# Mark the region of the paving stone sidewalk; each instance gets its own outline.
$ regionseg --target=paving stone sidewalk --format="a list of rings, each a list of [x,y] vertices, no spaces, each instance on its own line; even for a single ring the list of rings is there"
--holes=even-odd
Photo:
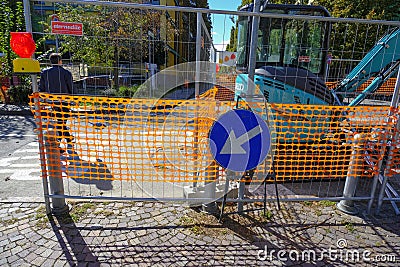
[[[259,211],[248,212],[241,216],[234,214],[227,214],[219,224],[217,217],[193,209],[174,204],[131,202],[80,202],[72,203],[69,215],[61,217],[46,217],[43,203],[0,203],[0,266],[400,266],[400,217],[396,216],[390,206],[386,206],[380,216],[349,216],[338,211],[333,202],[323,201],[321,202],[283,203],[280,211],[274,203],[268,204],[267,212]],[[226,211],[234,211],[234,206],[228,206]]]

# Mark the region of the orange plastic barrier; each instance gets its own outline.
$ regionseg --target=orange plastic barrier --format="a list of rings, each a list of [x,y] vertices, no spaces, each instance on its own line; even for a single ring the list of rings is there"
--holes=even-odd
[[[214,99],[217,91],[211,90],[197,100],[159,100],[57,95],[37,93],[31,97],[31,104],[34,109],[34,98],[40,103],[39,130],[43,133],[46,140],[54,141],[53,145],[60,148],[46,151],[47,157],[51,157],[51,153],[61,152],[61,160],[63,171],[68,178],[173,182],[213,181],[226,176],[226,172],[214,162],[208,148],[208,133],[214,122],[220,115],[234,108],[235,102],[220,102]],[[265,117],[267,112],[275,146],[273,161],[271,156],[255,170],[254,180],[263,180],[270,171],[272,163],[278,180],[327,179],[345,178],[350,172],[350,176],[371,176],[377,172],[376,165],[381,158],[379,151],[387,146],[392,137],[397,116],[388,120],[389,107],[377,106],[353,107],[275,104],[250,103],[248,105]],[[59,129],[60,133],[69,131],[75,138],[75,142],[70,142],[55,132],[64,123],[70,129]],[[366,158],[374,164],[366,164]],[[271,176],[267,181],[274,181]]]
[[[387,95],[389,96],[393,94],[395,85],[396,83],[396,78],[389,78],[386,82],[382,84],[382,86],[378,88],[378,90],[373,94],[380,95]],[[361,92],[367,88],[370,84],[372,82],[373,78],[370,79],[359,87],[356,91],[357,93]],[[338,82],[327,82],[326,84],[329,89],[334,89]]]

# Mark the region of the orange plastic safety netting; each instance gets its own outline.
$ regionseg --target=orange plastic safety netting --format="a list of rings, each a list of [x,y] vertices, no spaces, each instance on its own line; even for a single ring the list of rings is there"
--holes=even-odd
[[[387,174],[390,178],[390,176],[399,175],[400,173],[400,132],[398,129],[397,131],[397,137],[393,142],[390,147],[391,151],[390,150],[389,157],[390,157],[388,166],[387,170],[388,170]]]
[[[215,120],[222,114],[234,108],[235,102],[220,102],[215,99],[215,91],[210,91],[204,95],[208,97],[195,100],[165,100],[56,95],[39,93],[33,94],[31,104],[34,109],[34,102],[40,103],[40,112],[35,112],[45,141],[47,159],[59,158],[59,160],[47,160],[48,169],[50,173],[55,170],[60,171],[59,164],[65,177],[72,178],[145,181],[154,182],[181,182],[214,181],[226,176],[226,171],[214,161],[208,147],[208,134]],[[273,170],[278,181],[310,179],[334,179],[349,176],[371,176],[377,173],[378,163],[383,157],[385,148],[392,139],[397,116],[388,119],[389,107],[381,106],[364,106],[356,107],[277,104],[247,103],[250,108],[268,119],[271,128],[274,154],[259,165],[252,176],[253,181],[262,180]],[[75,139],[69,141],[68,133]],[[271,175],[267,180],[274,181]]]
[[[301,105],[279,104],[270,104],[270,110],[274,115],[276,139],[276,149],[274,155],[274,164],[277,180],[300,179],[331,179],[348,177],[370,177],[378,171],[378,162],[382,159],[384,152],[378,149],[388,146],[393,135],[394,120],[388,120],[389,107],[383,107],[362,106],[358,107]],[[264,177],[264,173],[258,177]],[[258,171],[263,170],[259,167]]]
[[[383,85],[379,87],[376,92],[375,92],[372,94],[379,95],[384,95],[389,96],[393,94],[397,78],[390,78],[382,84]],[[356,93],[359,93],[363,91],[370,85],[374,78],[370,78],[370,79],[356,89]],[[326,84],[329,89],[332,89],[336,87],[338,83],[339,82],[327,82]]]
[[[44,94],[35,94],[32,98],[31,104],[34,109],[35,98],[40,105],[40,112],[35,115],[40,122],[39,129],[43,134],[47,157],[53,158],[59,155],[65,177],[73,178],[117,180],[164,181],[181,182],[213,180],[223,171],[213,162],[207,148],[207,137],[208,131],[217,115],[232,108],[232,102],[209,101],[215,98],[215,91],[211,90],[197,100],[170,100],[136,99],[83,96],[75,96]],[[59,170],[57,160],[47,161],[49,173]],[[69,140],[69,135],[73,136],[73,141]],[[47,149],[50,142],[52,149]]]

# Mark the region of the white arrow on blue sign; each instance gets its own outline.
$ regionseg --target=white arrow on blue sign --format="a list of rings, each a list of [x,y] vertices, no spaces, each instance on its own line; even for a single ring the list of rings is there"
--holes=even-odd
[[[269,127],[261,117],[252,111],[246,110],[233,110],[227,112],[218,118],[212,127],[209,134],[209,143],[211,152],[215,160],[223,167],[232,171],[236,171],[241,172],[253,169],[263,162],[267,156],[271,145],[271,137]]]

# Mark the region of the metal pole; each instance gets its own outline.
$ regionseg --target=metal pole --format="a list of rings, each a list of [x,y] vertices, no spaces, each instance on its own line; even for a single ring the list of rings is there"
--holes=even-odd
[[[376,211],[376,214],[379,214],[381,207],[382,207],[385,190],[388,182],[387,172],[388,172],[390,167],[393,155],[393,151],[392,147],[389,147],[388,157],[388,161],[387,161],[383,179],[378,198],[378,203]],[[395,109],[396,111],[399,106],[400,94],[400,69],[399,69],[397,74],[397,78],[391,103],[391,107],[390,112],[388,117],[390,118],[394,113]],[[396,130],[396,133],[392,139],[393,140],[391,144],[392,146],[396,144],[393,141],[397,140],[398,136],[398,132]],[[397,130],[400,128],[400,120],[398,120],[395,126]]]
[[[203,211],[207,212],[211,214],[217,214],[218,212],[217,205],[215,201],[216,199],[216,186],[217,180],[215,176],[215,180],[211,181],[210,180],[206,181],[205,182],[204,190],[205,194],[204,197],[211,200],[211,202],[202,205]],[[207,167],[206,172],[206,177],[210,178],[212,175],[217,173],[217,164],[214,162]]]
[[[43,130],[41,116],[39,99],[36,97],[34,98],[35,120],[36,124],[39,131],[38,135],[39,143],[40,160],[41,164],[42,179],[45,201],[46,213],[49,214],[51,213],[50,204],[48,183],[47,178],[47,174],[45,154],[43,136]],[[32,33],[32,28],[30,8],[30,0],[23,0],[24,12],[25,23],[26,27],[26,31]],[[38,88],[37,75],[33,74],[31,76],[32,85],[32,89],[33,93],[38,93]],[[34,58],[34,55],[31,57]]]
[[[200,65],[201,57],[201,36],[202,38],[201,31],[201,27],[202,13],[198,12],[197,13],[197,23],[196,42],[196,64],[195,83],[195,98],[198,99],[199,95],[199,89],[200,73],[201,63]]]
[[[244,202],[243,203],[245,187],[245,183],[246,182],[242,181],[239,182],[238,199],[238,214],[243,214],[243,210]],[[242,176],[241,180],[244,178]]]
[[[64,195],[64,191],[62,174],[59,143],[56,138],[56,130],[48,130],[45,134],[45,143],[47,158],[48,173],[49,177],[50,187],[51,194],[58,195]],[[68,211],[68,207],[65,202],[65,198],[52,198],[52,214],[60,214],[64,213]]]
[[[259,16],[253,16],[252,21],[251,39],[250,44],[249,63],[248,72],[247,91],[249,95],[254,95],[255,93],[254,82],[254,76],[256,65],[256,55],[258,38]],[[260,7],[260,0],[254,0],[253,11],[253,13],[259,13]]]
[[[56,43],[56,53],[58,53],[59,49],[59,45],[58,34],[56,34],[56,41],[55,39]]]
[[[362,165],[364,158],[362,154],[363,146],[361,143],[364,137],[364,134],[355,134],[352,149],[352,153],[347,176],[343,193],[343,197],[348,198],[353,198],[355,194],[357,184],[359,179],[358,174],[359,176],[359,166]],[[346,200],[342,200],[337,204],[337,208],[343,212],[349,214],[354,215],[358,213],[358,209],[354,205],[354,201],[350,199]]]

